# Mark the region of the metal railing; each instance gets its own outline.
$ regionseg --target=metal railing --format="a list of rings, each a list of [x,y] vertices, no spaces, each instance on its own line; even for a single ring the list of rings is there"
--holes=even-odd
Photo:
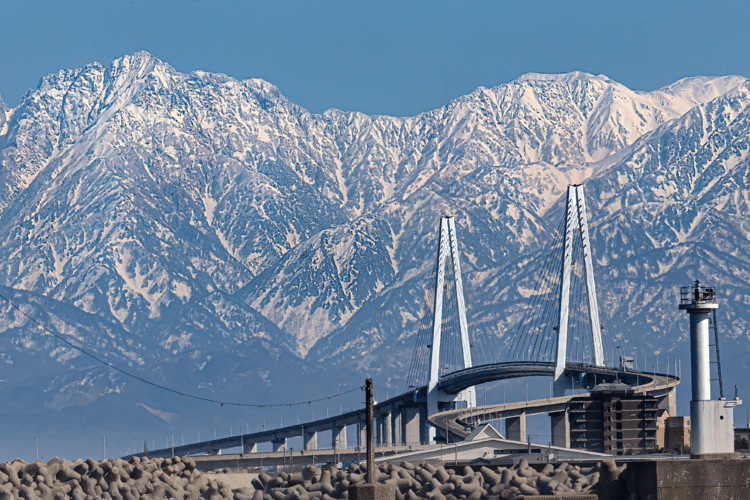
[[[711,303],[715,303],[716,299],[714,288],[715,287],[702,285],[698,279],[693,286],[683,287],[680,288],[680,305],[704,304]]]

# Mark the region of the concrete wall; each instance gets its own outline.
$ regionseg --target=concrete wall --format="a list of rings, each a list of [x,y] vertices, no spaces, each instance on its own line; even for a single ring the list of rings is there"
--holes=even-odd
[[[627,468],[620,480],[626,486],[626,498],[672,500],[700,499],[707,500],[750,499],[750,460],[695,460],[668,460],[633,462],[627,464]]]

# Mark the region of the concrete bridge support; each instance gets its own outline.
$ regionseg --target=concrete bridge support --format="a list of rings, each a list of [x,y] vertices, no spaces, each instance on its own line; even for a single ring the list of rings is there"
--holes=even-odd
[[[346,449],[347,447],[346,425],[342,425],[334,423],[331,428],[332,438],[332,447],[335,449]]]
[[[384,446],[386,441],[385,432],[384,433],[385,426],[384,421],[384,416],[382,413],[375,415],[376,437],[375,436],[377,446]]]
[[[383,439],[382,441],[384,445],[392,445],[392,413],[390,410],[389,412],[382,414],[382,433]]]
[[[526,441],[526,415],[524,413],[517,417],[509,417],[505,419],[505,435],[506,439],[520,441]]]
[[[431,443],[434,444],[436,432],[436,428],[429,423],[428,416],[429,415],[427,406],[423,405],[420,405],[420,435],[419,444],[427,444]]]
[[[287,449],[287,439],[285,438],[278,438],[280,439],[275,439],[271,441],[272,445],[272,450],[275,452],[282,451],[286,451]]]
[[[303,446],[305,450],[317,450],[317,432],[313,431],[304,431],[303,436]]]
[[[392,442],[394,444],[404,443],[404,439],[402,429],[402,416],[400,410],[391,411]]]
[[[666,409],[670,416],[676,416],[676,387],[674,387],[665,395],[658,399],[658,405],[659,409]]]
[[[253,442],[248,442],[246,440],[243,444],[243,453],[256,453],[258,452],[258,448],[257,443]]]
[[[356,424],[357,426],[357,448],[366,448],[367,444],[367,433],[366,422],[361,421]]]
[[[420,444],[422,431],[421,414],[419,407],[406,407],[402,409],[401,416],[403,428],[402,435],[403,435],[405,444]]]
[[[567,411],[561,411],[563,412],[550,413],[552,445],[561,447],[570,448],[570,428],[569,415]]]

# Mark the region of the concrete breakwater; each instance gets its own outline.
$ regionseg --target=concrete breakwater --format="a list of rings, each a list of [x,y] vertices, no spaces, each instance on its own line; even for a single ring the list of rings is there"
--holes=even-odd
[[[55,458],[46,463],[42,462],[27,463],[19,459],[0,464],[0,499],[59,500],[67,499],[82,500],[109,499],[124,500],[172,498],[186,500],[319,500],[348,500],[348,486],[366,482],[366,467],[354,465],[345,468],[305,466],[301,472],[260,473],[252,482],[252,487],[230,488],[214,475],[205,474],[196,469],[195,463],[191,458],[149,459],[134,457],[127,461],[121,459],[68,461]],[[447,466],[442,463],[421,463],[382,464],[377,467],[377,482],[394,486],[397,500],[415,499],[450,500],[509,499],[533,495],[595,491],[602,471],[608,466],[599,464],[587,468],[568,464],[548,464],[539,470],[532,468],[525,459],[510,467],[489,467]]]
[[[523,459],[518,463],[510,467],[495,466],[474,468],[467,466],[447,466],[441,462],[425,463],[380,464],[377,468],[376,482],[395,486],[395,500],[414,500],[418,498],[433,500],[455,500],[510,499],[543,494],[595,493],[603,470],[606,474],[616,465],[599,463],[591,467],[581,467],[566,463],[548,464],[539,470],[533,468]],[[307,465],[302,472],[292,473],[281,472],[277,475],[262,473],[252,482],[256,491],[252,500],[348,500],[349,485],[363,484],[366,480],[366,467],[353,464],[343,470],[330,467],[323,469]]]
[[[194,500],[203,499],[217,500],[222,499],[251,500],[254,492],[248,488],[233,490],[197,470],[194,461],[189,458],[156,459],[152,460],[135,457],[127,461],[116,459],[98,461],[91,459],[72,462],[55,458],[46,463],[42,462],[27,463],[19,459],[0,464],[0,500],[15,500],[21,498],[32,500],[62,500],[66,499],[83,500],[113,499],[117,500],[160,499],[169,498]]]

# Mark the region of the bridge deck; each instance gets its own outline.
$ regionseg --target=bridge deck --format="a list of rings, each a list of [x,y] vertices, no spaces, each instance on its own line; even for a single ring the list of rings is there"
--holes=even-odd
[[[174,455],[192,455],[205,453],[209,445],[214,452],[224,449],[239,447],[244,444],[269,442],[301,436],[305,433],[328,431],[334,426],[365,424],[365,408],[338,415],[302,424],[297,424],[273,430],[204,441],[187,445],[148,451],[152,457],[168,457]],[[469,387],[493,381],[532,376],[553,376],[554,364],[550,362],[512,362],[481,365],[451,373],[441,379],[439,387],[450,394],[456,394]],[[618,370],[611,368],[573,363],[568,363],[565,370],[572,376],[581,376],[604,382],[619,379],[630,385],[638,384],[635,390],[641,392],[667,389],[679,384],[679,378],[670,375]],[[486,420],[516,416],[523,411],[526,415],[557,411],[573,396],[565,396],[501,405],[490,405],[472,409],[472,415],[479,416]],[[459,416],[467,410],[453,410],[434,414],[428,419],[440,429],[448,428],[456,435],[467,435]],[[385,401],[375,406],[376,413],[403,404],[414,404],[415,396],[426,388],[418,388]]]
[[[459,409],[440,412],[428,417],[429,421],[437,427],[458,436],[465,436],[470,433],[464,429],[469,422],[465,417],[472,421],[487,421],[515,417],[522,414],[529,415],[549,413],[564,410],[566,403],[575,397],[589,394],[589,393],[518,402],[480,406],[470,409]],[[646,383],[633,387],[635,393],[669,391],[679,383],[680,379],[672,375],[634,372],[626,372],[629,377],[644,378]],[[604,374],[607,369],[599,369],[600,373]]]

